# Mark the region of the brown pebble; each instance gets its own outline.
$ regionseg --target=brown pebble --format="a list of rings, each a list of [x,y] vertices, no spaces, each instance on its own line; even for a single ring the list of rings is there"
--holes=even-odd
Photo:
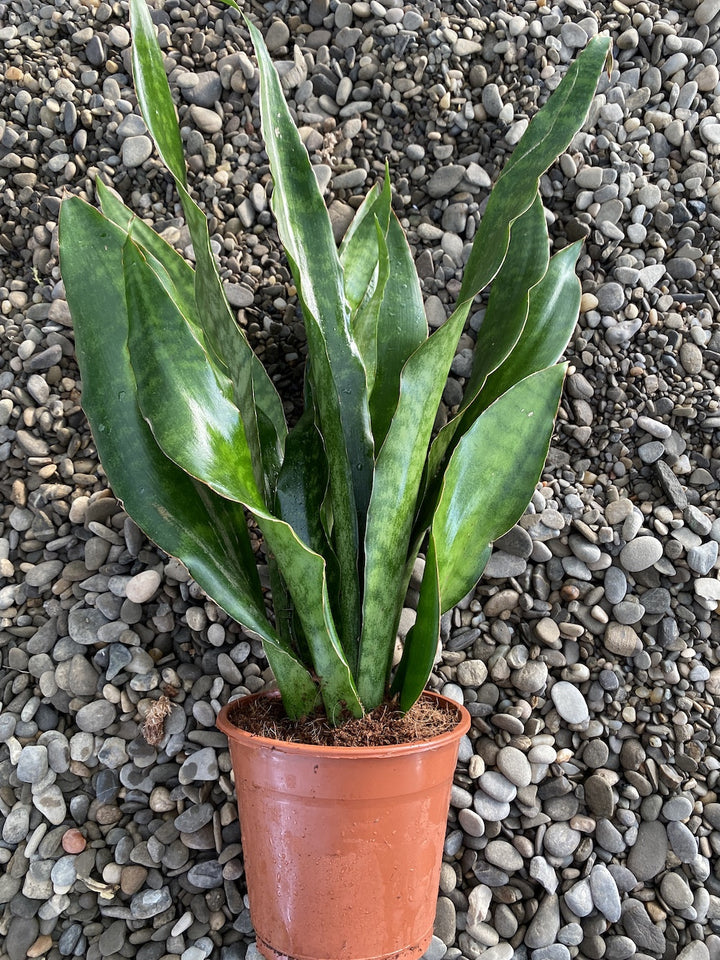
[[[145,882],[148,872],[146,868],[138,865],[130,865],[122,868],[120,884],[122,892],[127,895],[132,895],[139,891]]]
[[[570,601],[578,599],[580,595],[579,589],[575,585],[567,584],[560,589],[561,596],[565,601]]]
[[[64,833],[61,842],[64,851],[69,854],[79,854],[85,849],[87,842],[84,836],[80,830],[75,828],[71,828]]]
[[[27,958],[38,958],[49,952],[53,944],[52,937],[48,935],[41,935],[28,949],[26,954]]]

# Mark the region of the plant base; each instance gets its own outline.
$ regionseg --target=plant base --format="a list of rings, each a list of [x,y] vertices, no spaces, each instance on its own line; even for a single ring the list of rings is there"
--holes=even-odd
[[[450,794],[460,740],[471,724],[468,712],[451,701],[430,693],[426,695],[458,716],[454,729],[427,740],[381,747],[330,747],[284,742],[251,735],[231,724],[226,706],[218,716],[218,727],[228,736],[235,777],[251,915],[260,952],[269,960],[411,960],[424,954],[431,940]]]

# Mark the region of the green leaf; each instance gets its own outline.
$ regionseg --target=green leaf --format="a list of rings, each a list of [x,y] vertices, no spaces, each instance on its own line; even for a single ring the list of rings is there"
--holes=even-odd
[[[465,427],[469,426],[477,416],[516,382],[557,362],[563,354],[578,319],[581,296],[581,286],[575,270],[582,243],[578,241],[557,253],[551,260],[546,274],[530,293],[528,318],[518,342],[503,364],[490,375],[478,398],[467,411]]]
[[[531,289],[546,273],[549,260],[549,248],[544,209],[540,197],[536,194],[534,202],[519,218],[512,223],[508,251],[501,268],[493,283],[487,309],[479,331],[473,357],[473,366],[458,413],[442,427],[432,444],[428,460],[427,479],[438,477],[441,464],[452,450],[455,441],[474,421],[480,411],[475,412],[475,401],[488,376],[507,358],[520,336],[527,319]]]
[[[345,292],[353,317],[367,295],[377,271],[379,260],[379,251],[375,219],[379,223],[382,236],[386,235],[389,223],[391,195],[389,174],[387,170],[382,190],[377,185],[372,188],[357,211],[340,247],[339,256],[344,275]]]
[[[358,675],[360,697],[368,710],[382,701],[394,644],[393,631],[404,596],[406,566],[413,521],[427,450],[439,403],[465,316],[461,310],[423,343],[409,359],[402,372],[398,405],[376,463],[375,478],[368,516],[365,549],[366,557],[362,631]]]
[[[512,225],[507,255],[492,286],[485,316],[478,332],[471,375],[466,386],[460,412],[468,406],[479,392],[488,376],[502,364],[510,354],[522,333],[528,314],[531,289],[546,275],[549,262],[549,243],[544,208],[540,197],[537,193],[534,202]]]
[[[460,440],[448,464],[432,527],[437,553],[443,611],[450,609],[475,585],[487,561],[489,545],[513,526],[529,502],[546,459],[567,365],[559,364],[540,371],[515,384],[482,414]]]
[[[106,186],[98,176],[96,180],[96,190],[103,214],[130,236],[140,248],[168,293],[179,308],[192,324],[197,338],[203,341],[204,335],[197,314],[194,289],[195,283],[194,270],[178,252],[126,206],[119,197]]]
[[[280,81],[258,29],[246,20],[256,52],[260,74],[260,107],[263,133],[274,183],[272,202],[280,236],[296,283],[306,323],[311,379],[319,426],[328,454],[334,543],[340,567],[343,588],[340,633],[351,660],[355,658],[360,619],[359,573],[363,531],[372,482],[373,452],[366,379],[360,355],[350,333],[350,314],[345,295],[342,271],[328,215],[307,154],[285,103]]]
[[[391,211],[386,240],[391,268],[386,283],[377,321],[377,363],[370,403],[372,426],[376,449],[381,449],[399,398],[401,371],[409,357],[427,338],[428,332],[423,299],[418,277],[407,240],[396,215]]]
[[[609,37],[595,37],[569,67],[563,79],[541,110],[535,115],[504,168],[491,193],[468,260],[458,301],[472,300],[497,273],[506,255],[510,226],[533,202],[537,194],[539,178],[566,148],[584,123],[611,45]]]
[[[416,621],[406,636],[402,658],[395,681],[400,692],[400,708],[405,712],[416,702],[425,688],[435,660],[440,633],[441,606],[440,601],[439,574],[434,540],[431,535],[428,549],[424,574],[418,604]]]
[[[188,325],[132,242],[128,240],[123,255],[129,318],[129,352],[136,379],[139,406],[163,452],[189,474],[208,485],[214,492],[245,505],[255,516],[270,552],[274,555],[298,613],[311,652],[328,716],[337,721],[344,709],[358,716],[363,710],[331,616],[325,573],[325,561],[302,543],[292,528],[269,512],[254,480],[249,448],[245,440],[239,413],[230,399],[230,386],[208,362],[207,355],[194,337]]]
[[[285,458],[278,477],[276,492],[277,515],[291,525],[304,544],[324,556],[327,544],[321,520],[321,511],[327,488],[328,472],[323,442],[314,421],[313,410],[309,406],[286,438]]]
[[[100,458],[114,492],[143,531],[168,554],[181,558],[200,587],[236,620],[261,637],[274,673],[288,693],[286,704],[289,714],[299,716],[313,709],[317,690],[306,668],[283,646],[266,618],[263,598],[243,512],[238,504],[225,500],[192,479],[167,458],[156,444],[136,402],[136,385],[127,350],[128,320],[121,258],[127,234],[79,198],[69,198],[62,203],[60,217],[60,255],[62,276],[73,321],[77,353],[83,387],[83,405],[91,425]],[[88,262],[94,264],[91,276],[88,272]]]
[[[379,221],[375,219],[374,224],[376,231],[376,244],[378,261],[373,281],[368,288],[366,295],[353,317],[353,335],[363,362],[368,390],[372,391],[375,379],[378,359],[377,333],[379,314],[384,295],[385,288],[390,272],[390,261],[385,236]]]
[[[130,0],[129,6],[132,35],[132,56],[135,91],[147,126],[156,144],[162,160],[177,182],[186,187],[186,167],[181,136],[172,98],[164,67],[164,62],[146,0]]]
[[[130,0],[133,74],[141,112],[162,159],[175,179],[193,244],[196,259],[195,286],[196,315],[200,320],[214,363],[227,372],[232,381],[235,402],[241,414],[258,486],[265,486],[266,496],[272,487],[281,457],[286,428],[282,404],[270,379],[242,333],[227,302],[211,248],[206,217],[187,191],[184,160],[180,166],[175,151],[176,141],[181,143],[179,129],[161,54],[146,0]]]

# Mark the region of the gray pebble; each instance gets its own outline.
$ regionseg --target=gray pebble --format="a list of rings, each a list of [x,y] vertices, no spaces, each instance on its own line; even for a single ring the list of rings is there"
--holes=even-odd
[[[560,681],[553,684],[550,692],[553,703],[559,715],[567,722],[573,724],[582,724],[589,720],[588,707],[582,694],[576,686],[566,681]]]
[[[630,851],[627,862],[628,867],[638,880],[643,881],[651,880],[665,868],[668,846],[668,840],[665,826],[658,820],[641,823],[638,832],[637,839]]]

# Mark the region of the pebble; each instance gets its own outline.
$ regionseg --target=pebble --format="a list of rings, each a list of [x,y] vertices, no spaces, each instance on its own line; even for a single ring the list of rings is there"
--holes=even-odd
[[[551,697],[556,709],[564,721],[573,724],[583,724],[590,718],[586,702],[578,688],[572,684],[564,681],[558,681],[551,689]]]
[[[625,571],[632,573],[645,570],[657,562],[661,557],[663,553],[662,543],[654,537],[648,536],[640,536],[626,544],[620,552],[619,560]]]
[[[639,881],[647,881],[652,879],[660,873],[665,867],[668,848],[668,839],[665,826],[658,820],[642,822],[639,827],[636,841],[630,851],[626,865]]]

